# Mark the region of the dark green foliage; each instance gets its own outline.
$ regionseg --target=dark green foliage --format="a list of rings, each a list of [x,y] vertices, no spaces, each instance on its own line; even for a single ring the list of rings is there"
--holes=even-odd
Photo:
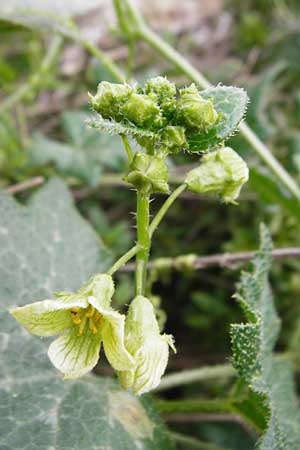
[[[235,297],[243,310],[247,320],[247,324],[235,324],[231,326],[231,333],[233,353],[233,364],[241,378],[248,384],[250,389],[261,396],[269,411],[267,427],[258,442],[256,448],[262,450],[272,449],[283,450],[298,450],[300,443],[300,435],[299,431],[300,414],[294,394],[294,387],[292,369],[291,365],[286,361],[275,360],[273,353],[274,346],[278,337],[280,326],[280,322],[276,313],[268,280],[268,276],[270,268],[272,244],[268,230],[262,225],[261,230],[261,246],[253,263],[253,272],[243,272]]]

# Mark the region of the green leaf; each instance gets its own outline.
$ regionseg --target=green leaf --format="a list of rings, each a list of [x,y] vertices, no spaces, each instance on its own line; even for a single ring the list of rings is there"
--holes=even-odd
[[[250,188],[257,192],[259,196],[259,200],[268,204],[280,205],[287,213],[293,216],[298,218],[300,213],[300,208],[299,203],[296,199],[291,197],[287,194],[281,191],[278,185],[269,175],[265,174],[260,170],[251,167],[250,172],[249,182]]]
[[[300,446],[300,434],[299,430],[300,418],[300,412],[295,399],[292,367],[289,362],[279,360],[274,358],[273,349],[279,334],[280,322],[274,307],[271,291],[268,280],[268,274],[270,269],[272,244],[268,230],[262,225],[261,230],[261,248],[253,262],[253,272],[243,272],[236,297],[242,308],[247,319],[247,323],[231,325],[231,333],[233,352],[233,364],[240,376],[248,385],[250,389],[260,396],[268,409],[267,426],[255,449],[264,450],[298,450]]]
[[[275,82],[281,72],[286,68],[287,64],[282,61],[280,61],[263,72],[260,77],[250,84],[247,88],[251,101],[247,114],[247,122],[254,132],[260,136],[262,140],[269,140],[276,132],[276,127],[272,120],[272,101],[274,98],[273,92],[277,89]]]
[[[87,127],[85,122],[90,115],[82,112],[65,112],[62,116],[62,126],[66,136],[66,142],[57,141],[46,137],[39,133],[36,133],[27,149],[28,159],[28,165],[32,168],[41,168],[47,165],[54,165],[61,174],[67,175],[75,177],[88,184],[94,186],[98,184],[100,180],[103,167],[115,171],[121,171],[125,169],[126,155],[123,149],[121,139],[117,136],[107,136]]]
[[[221,86],[217,86],[200,92],[201,96],[206,99],[210,99],[213,101],[215,110],[222,115],[217,124],[206,133],[196,134],[188,137],[189,150],[193,151],[198,151],[210,149],[215,147],[227,139],[235,133],[245,113],[248,101],[248,97],[245,91],[241,88]]]
[[[29,334],[2,308],[0,312],[0,346],[1,354],[0,377],[0,450],[101,450],[105,449],[124,450],[168,450],[172,448],[162,425],[147,399],[139,400],[119,388],[112,379],[88,376],[76,381],[63,381],[60,374],[52,367],[46,353],[49,339],[43,340]],[[33,196],[27,207],[21,206],[6,194],[0,193],[0,245],[1,253],[0,276],[0,303],[2,307],[22,304],[48,297],[53,291],[74,290],[84,283],[93,273],[105,270],[110,263],[110,255],[94,232],[75,210],[71,196],[63,183],[57,179],[51,181]]]
[[[0,317],[1,331],[0,347],[2,351],[0,374],[1,383],[0,392],[1,399],[0,410],[1,417],[0,426],[0,450],[14,450],[18,449],[31,450],[96,450],[108,449],[121,450],[172,450],[164,428],[147,400],[140,401],[135,397],[120,389],[112,379],[93,376],[88,376],[76,382],[62,380],[52,367],[46,355],[45,344],[38,338],[31,336],[20,328],[7,313],[2,313]]]
[[[101,132],[113,135],[115,134],[131,136],[135,138],[142,139],[147,138],[151,140],[159,140],[159,134],[149,130],[138,127],[132,124],[123,124],[118,122],[112,121],[105,119],[99,114],[98,114],[92,119],[86,122],[92,128],[98,129]]]
[[[66,0],[62,1],[44,0],[42,2],[38,0],[26,0],[26,2],[19,0],[12,0],[8,2],[1,2],[0,9],[0,18],[7,21],[18,24],[41,31],[58,31],[69,34],[73,31],[69,21],[71,17],[83,14],[96,7],[102,4],[101,0]]]

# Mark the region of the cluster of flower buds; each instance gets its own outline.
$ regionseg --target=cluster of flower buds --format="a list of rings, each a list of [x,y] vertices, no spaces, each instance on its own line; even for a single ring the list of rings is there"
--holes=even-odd
[[[212,100],[202,98],[194,83],[186,88],[177,90],[175,84],[163,77],[157,77],[149,80],[143,89],[137,85],[131,86],[127,84],[115,84],[103,81],[99,85],[95,96],[90,95],[91,105],[103,118],[126,125],[132,125],[141,129],[153,132],[155,136],[154,140],[144,138],[136,134],[135,139],[151,153],[156,152],[162,154],[175,153],[181,150],[189,150],[188,140],[189,136],[201,133],[206,133],[217,124],[220,116],[215,109]]]
[[[185,181],[190,191],[200,194],[218,194],[225,203],[235,203],[235,202],[239,195],[242,187],[248,180],[249,176],[249,171],[246,163],[234,150],[229,147],[225,147],[204,155],[201,162],[200,166],[194,169],[187,174]]]
[[[111,308],[111,302],[114,291],[114,284],[111,276],[106,274],[98,274],[91,278],[81,289],[73,293],[66,292],[56,293],[56,299],[49,299],[14,308],[10,310],[15,319],[31,333],[40,336],[50,336],[60,335],[50,344],[48,355],[53,365],[69,379],[74,379],[82,376],[93,369],[98,361],[102,343],[107,358],[111,365],[118,373],[121,384],[127,389],[131,388],[136,395],[150,391],[158,385],[167,365],[170,345],[175,352],[172,335],[161,335],[152,304],[147,298],[140,296],[136,297],[131,303],[127,317]]]

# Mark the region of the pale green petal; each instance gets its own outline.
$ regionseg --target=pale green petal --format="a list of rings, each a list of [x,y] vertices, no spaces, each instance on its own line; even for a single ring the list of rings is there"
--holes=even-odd
[[[134,366],[134,361],[132,357],[125,348],[124,338],[125,320],[125,316],[110,308],[105,308],[101,307],[98,300],[94,297],[89,297],[88,302],[96,308],[98,312],[102,315],[101,332],[105,352],[106,356],[112,367],[116,370],[125,370],[130,369]]]
[[[158,335],[154,336],[150,336],[144,342],[137,355],[135,355],[138,362],[135,371],[133,385],[132,384],[133,391],[136,395],[140,395],[150,391],[150,390],[154,389],[159,385],[161,378],[165,371],[168,362],[169,354],[169,338],[165,335]]]
[[[80,298],[74,295],[70,296],[69,294],[68,298],[60,298],[53,300],[46,300],[29,304],[23,307],[11,308],[10,312],[20,324],[33,334],[41,336],[47,336],[59,334],[61,332],[72,325],[72,318],[69,310],[74,307],[86,308],[88,304],[87,300],[83,298]]]
[[[64,334],[55,340],[50,346],[48,352],[48,356],[55,367],[65,375],[65,378],[72,379],[80,377],[94,368],[98,361],[101,343],[101,337],[100,333],[94,334],[87,330],[81,335],[78,334],[78,327],[74,326]]]
[[[86,297],[92,296],[96,298],[99,305],[103,307],[109,307],[111,302],[112,297],[114,293],[114,284],[113,280],[111,276],[106,274],[97,274],[90,279],[78,292],[80,294]]]
[[[119,375],[120,383],[126,389],[131,388],[136,395],[140,395],[153,389],[159,384],[167,365],[169,354],[169,346],[175,351],[173,337],[165,334],[161,335],[159,329],[153,306],[149,299],[140,295],[134,299],[130,305],[126,321],[126,333],[125,344],[127,349],[134,357],[136,364],[133,370],[124,372]]]

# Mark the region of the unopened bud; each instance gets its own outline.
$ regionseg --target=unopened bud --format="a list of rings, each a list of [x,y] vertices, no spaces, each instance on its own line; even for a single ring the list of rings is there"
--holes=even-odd
[[[188,189],[193,192],[207,194],[211,193],[220,195],[222,199],[225,203],[235,203],[235,201],[239,196],[242,186],[248,181],[249,171],[246,163],[234,150],[228,147],[226,147],[207,154],[203,156],[201,165],[188,173],[185,182],[188,186]]]

